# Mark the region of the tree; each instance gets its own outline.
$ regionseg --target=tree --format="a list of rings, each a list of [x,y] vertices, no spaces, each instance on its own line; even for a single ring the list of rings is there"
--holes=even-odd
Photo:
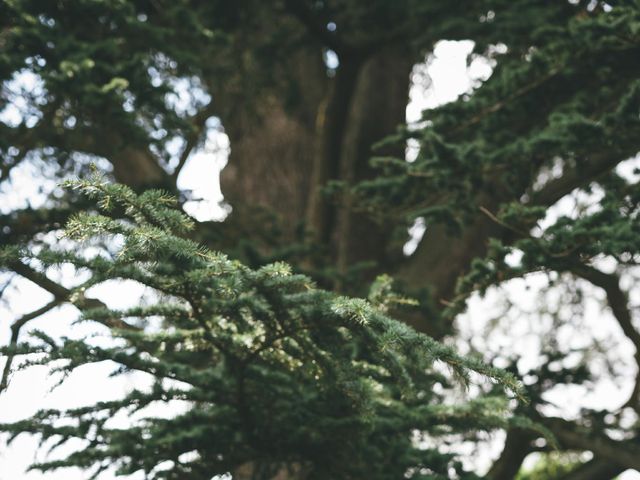
[[[306,478],[390,478],[413,468],[429,471],[418,476],[448,475],[449,469],[460,470],[460,466],[434,448],[421,449],[412,443],[411,430],[416,428],[440,435],[508,425],[510,415],[504,398],[486,397],[464,404],[452,404],[432,391],[449,383],[433,364],[441,361],[464,379],[471,370],[498,380],[519,395],[519,384],[511,375],[459,355],[447,347],[381,314],[387,304],[403,300],[388,294],[388,280],[380,279],[369,300],[344,298],[316,288],[308,277],[292,274],[290,266],[279,262],[253,270],[177,235],[193,226],[191,221],[169,206],[173,200],[158,190],[148,190],[138,197],[125,186],[104,184],[99,178],[72,184],[99,201],[100,209],[111,214],[78,213],[65,228],[67,237],[84,242],[99,236],[120,236],[125,239],[117,248],[99,248],[91,255],[73,254],[78,248],[44,249],[36,254],[7,249],[3,260],[8,266],[46,287],[42,274],[27,264],[36,258],[43,268],[67,263],[92,273],[89,280],[65,292],[54,286],[55,303],[70,301],[82,311],[82,319],[94,321],[111,329],[113,344],[105,347],[91,339],[53,339],[44,332],[35,332],[38,343],[14,345],[14,353],[45,355],[29,363],[66,361],[56,369],[69,372],[81,365],[110,360],[119,365],[119,373],[133,371],[149,373],[155,380],[151,389],[137,388],[123,399],[66,411],[45,411],[35,418],[2,427],[13,434],[31,432],[60,443],[79,437],[89,444],[63,461],[52,461],[36,466],[44,471],[62,466],[95,467],[95,474],[115,465],[121,475],[142,470],[152,478],[210,478],[214,473],[234,472],[234,478],[271,478],[285,468],[290,474]],[[156,303],[120,312],[82,294],[91,286],[109,279],[133,279],[162,294]],[[190,406],[184,414],[168,419],[151,416],[128,430],[110,426],[107,421],[120,411],[135,413],[157,402],[184,401]],[[197,451],[195,458],[185,461],[184,456]]]
[[[83,196],[56,193],[42,208],[16,209],[3,216],[4,266],[53,293],[53,302],[16,322],[10,352],[31,351],[16,338],[21,327],[46,309],[71,299],[87,316],[105,324],[136,349],[148,348],[189,377],[198,373],[199,354],[181,332],[172,340],[184,350],[160,352],[161,339],[123,327],[123,317],[157,315],[189,323],[186,311],[164,300],[152,309],[115,313],[50,280],[42,267],[64,261],[93,271],[91,283],[126,274],[188,304],[185,292],[162,283],[182,274],[209,298],[206,315],[221,315],[222,309],[201,271],[223,267],[208,261],[209,251],[223,251],[246,266],[231,263],[221,281],[251,295],[246,306],[249,316],[280,310],[294,325],[306,325],[313,313],[328,322],[319,339],[301,334],[300,341],[340,358],[366,361],[361,372],[330,361],[331,378],[355,374],[353,386],[312,395],[305,407],[326,422],[332,394],[344,402],[355,390],[360,401],[349,429],[380,429],[386,414],[366,403],[377,397],[362,383],[377,367],[394,368],[414,384],[409,393],[436,401],[430,386],[435,373],[415,357],[414,347],[440,358],[513,382],[479,363],[463,360],[422,334],[441,340],[455,336],[455,323],[472,295],[540,271],[552,280],[549,291],[571,291],[575,309],[539,312],[554,319],[538,365],[528,372],[518,368],[516,355],[503,354],[512,373],[526,380],[528,403],[515,407],[516,418],[533,418],[539,430],[521,421],[508,426],[504,450],[487,475],[494,479],[513,479],[528,453],[551,448],[540,436],[541,428],[552,432],[562,450],[592,451],[594,458],[566,475],[592,479],[639,467],[636,429],[623,418],[639,409],[637,386],[619,411],[586,411],[573,422],[549,414],[547,393],[558,384],[585,384],[598,376],[589,358],[592,343],[576,351],[556,338],[560,328],[579,318],[585,282],[601,290],[617,324],[639,353],[628,279],[634,278],[639,244],[637,180],[619,167],[638,152],[640,12],[638,1],[605,2],[471,1],[457,5],[409,0],[386,2],[284,0],[276,2],[81,2],[3,2],[0,71],[4,84],[0,108],[22,106],[20,122],[2,122],[2,182],[11,182],[11,172],[26,162],[55,167],[53,176],[84,175],[93,160],[110,178],[132,188],[111,187],[96,178],[81,186],[118,205],[108,217],[72,216],[94,208]],[[223,223],[197,223],[187,239],[175,235],[178,216],[160,207],[167,197],[145,191],[158,187],[178,196],[176,180],[189,155],[200,147],[213,116],[218,117],[231,142],[231,158],[222,175],[223,190],[234,211]],[[424,114],[424,123],[402,127],[411,70],[440,39],[471,39],[475,54],[494,64],[492,76],[459,100]],[[229,468],[247,464],[248,475],[277,475],[261,468],[316,466],[312,476],[367,477],[385,447],[363,440],[352,448],[326,448],[331,457],[316,457],[306,440],[274,445],[270,435],[254,442],[274,448],[263,457],[241,449],[223,457]],[[433,435],[440,428],[492,428],[499,424],[480,403],[461,421],[432,412],[421,413],[395,380],[385,376],[382,389],[401,402],[393,408],[388,469],[379,466],[380,479],[413,464],[433,469],[414,474],[446,476],[448,457],[415,457],[405,431],[411,423]],[[72,217],[69,229],[123,234],[131,248],[114,261],[59,253],[41,233],[57,230]],[[394,277],[400,296],[419,299],[419,308],[386,305],[387,313],[411,326],[402,327],[380,314],[378,307],[336,295],[364,296],[375,278],[385,273]],[[282,382],[284,399],[301,389],[312,392],[308,370],[294,378],[269,363],[255,368],[261,382]],[[124,355],[115,350],[92,352],[86,343],[57,343],[40,333],[50,358],[88,359]],[[407,227],[420,218],[428,229],[412,256],[401,255]],[[311,277],[323,288],[298,297],[295,308],[283,293],[257,294],[262,288],[298,291]],[[29,74],[34,87],[17,102],[10,81]],[[50,411],[37,420],[6,428],[32,430],[38,425],[49,433]],[[226,384],[239,372],[225,362],[223,371],[203,371]],[[83,465],[115,456],[88,450],[76,460]],[[342,437],[336,423],[313,431],[322,439]],[[401,346],[387,355],[382,339],[401,333]],[[157,451],[141,453],[130,468],[161,459]],[[408,163],[403,154],[407,140],[420,148],[416,160]],[[336,336],[344,328],[354,351],[342,351]],[[574,198],[575,210],[557,213],[557,202]],[[281,275],[287,269],[275,261],[285,261],[305,277]],[[238,303],[223,312],[243,322]],[[389,291],[389,280],[377,280],[372,290]],[[322,59],[331,53],[340,61],[329,69]],[[487,362],[498,361],[499,352],[482,351]],[[114,445],[132,445],[133,437],[116,439]],[[192,270],[176,272],[178,258]],[[438,428],[420,421],[437,416]],[[361,316],[370,326],[348,324]],[[191,242],[207,245],[206,254]],[[216,345],[205,337],[206,351]],[[288,404],[278,410],[297,412]]]

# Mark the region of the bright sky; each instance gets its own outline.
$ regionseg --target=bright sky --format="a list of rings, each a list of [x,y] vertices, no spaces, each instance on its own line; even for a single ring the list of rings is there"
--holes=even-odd
[[[8,392],[0,396],[0,423],[29,417],[41,408],[67,408],[118,397],[134,385],[139,386],[149,380],[142,375],[113,379],[106,378],[112,368],[108,363],[79,369],[66,380],[60,388],[50,390],[56,382],[44,367],[32,368],[14,375]],[[437,44],[432,59],[415,68],[406,119],[411,122],[419,121],[421,111],[455,99],[471,89],[477,80],[487,78],[492,68],[480,58],[467,65],[467,56],[472,48],[472,41],[455,42],[444,41]],[[477,349],[525,352],[523,362],[535,362],[539,345],[540,331],[546,328],[542,320],[538,326],[528,322],[508,323],[509,335],[499,327],[494,334],[487,336],[485,330],[493,317],[502,313],[499,308],[501,293],[492,290],[485,299],[474,298],[467,313],[458,320],[462,338],[467,338]],[[179,188],[193,190],[193,197],[202,200],[191,202],[187,207],[189,213],[200,219],[222,218],[225,211],[218,206],[222,198],[218,173],[226,162],[229,146],[227,137],[217,130],[218,126],[213,121],[205,147],[190,157],[179,178]],[[35,472],[26,473],[25,468],[35,458],[36,442],[29,436],[20,436],[10,447],[0,448],[0,480],[79,480],[86,477],[78,470],[63,470],[45,475]],[[593,335],[604,341],[612,336],[621,345],[618,354],[626,363],[632,355],[633,348],[622,335],[608,313],[603,311],[600,305],[601,296],[596,291],[587,305],[587,313],[577,331],[564,329],[558,333],[566,341],[578,344]],[[581,406],[615,408],[627,397],[631,385],[630,380],[622,385],[602,381],[591,393],[576,389],[556,389],[549,397],[559,405],[558,412],[567,416],[575,415]],[[7,294],[10,306],[0,304],[0,343],[6,344],[9,337],[9,327],[14,319],[50,301],[50,295],[26,281],[21,281]],[[102,333],[99,327],[87,324],[71,325],[77,314],[73,307],[65,306],[57,309],[32,322],[31,328],[45,329],[49,334],[81,336],[88,333]],[[12,192],[0,192],[0,210],[15,208],[27,199],[37,202],[40,197],[37,171],[29,166],[15,172]],[[137,304],[148,292],[133,282],[109,282],[93,289],[89,293],[116,309]],[[532,276],[525,280],[512,281],[506,290],[508,295],[524,310],[536,311],[536,293],[547,281],[541,276]],[[404,247],[408,255],[415,249],[416,240],[427,230],[424,223],[417,222],[412,231],[415,240]],[[484,454],[484,465],[499,449],[500,435],[496,435]],[[566,199],[550,216],[572,209],[572,199]],[[640,473],[628,471],[620,478],[626,480],[640,480]],[[7,120],[16,112],[0,112],[0,118]],[[108,480],[117,478],[108,471],[101,479]],[[62,278],[68,279],[72,272],[59,272]],[[174,405],[165,410],[169,413],[181,407]],[[470,344],[461,340],[458,345],[464,349]],[[27,83],[37,84],[37,79],[27,79]],[[132,480],[139,479],[143,476],[132,476]],[[559,297],[554,300],[560,303],[564,300]],[[412,156],[410,144],[408,156]]]

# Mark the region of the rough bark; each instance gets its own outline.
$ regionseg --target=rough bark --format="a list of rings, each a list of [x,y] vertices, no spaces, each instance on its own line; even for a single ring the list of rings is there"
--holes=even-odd
[[[146,150],[138,149],[134,147],[125,147],[109,158],[113,166],[113,173],[116,180],[137,190],[143,190],[150,187],[160,187],[169,188],[174,187],[167,172],[160,166],[157,160],[151,153]]]
[[[328,243],[331,239],[331,233],[335,224],[335,209],[322,193],[322,188],[328,181],[338,179],[340,172],[340,158],[347,118],[358,76],[361,65],[360,59],[343,58],[343,63],[337,72],[326,97],[321,104],[317,114],[316,129],[316,142],[314,154],[311,181],[306,216],[309,229],[312,233],[315,240],[321,243]]]
[[[372,145],[394,132],[397,127],[404,122],[409,88],[409,77],[413,63],[409,49],[387,48],[372,55],[363,65],[359,74],[348,114],[340,155],[339,179],[351,184],[369,178],[375,174],[369,163],[372,153]],[[355,211],[351,200],[348,196],[341,203],[337,212],[334,242],[336,246],[336,261],[339,271],[344,273],[348,267],[364,261],[375,261],[382,270],[389,266],[390,255],[387,248],[391,229],[386,225],[377,224],[367,215]]]
[[[409,49],[386,48],[365,56],[344,56],[333,79],[311,68],[296,69],[299,84],[312,85],[311,91],[298,110],[285,109],[285,100],[274,94],[266,95],[255,110],[235,112],[223,123],[231,141],[231,153],[228,165],[222,172],[222,190],[239,217],[256,218],[248,212],[259,209],[274,214],[284,239],[292,238],[296,227],[304,223],[317,243],[325,247],[330,259],[343,272],[356,262],[373,261],[380,265],[388,264],[387,245],[390,229],[375,223],[365,215],[353,210],[350,199],[328,199],[321,190],[331,179],[353,183],[373,175],[369,162],[372,154],[372,145],[394,131],[404,121],[409,85],[409,76],[413,61]],[[308,61],[312,63],[310,51]]]
[[[395,276],[412,288],[427,288],[436,310],[443,309],[454,296],[458,279],[468,271],[471,261],[475,258],[481,258],[487,253],[488,239],[492,236],[499,236],[503,228],[482,212],[481,207],[487,211],[496,212],[498,203],[496,198],[482,191],[476,198],[477,215],[466,224],[460,232],[454,232],[444,224],[428,225],[423,238],[412,256],[400,266]],[[417,314],[404,319],[408,323],[415,328],[436,338],[449,334],[452,325]]]
[[[304,87],[304,97],[292,104],[288,104],[287,99],[277,92],[263,92],[252,102],[243,102],[222,112],[222,122],[231,142],[231,151],[228,164],[222,171],[221,180],[222,191],[238,215],[257,210],[265,210],[277,216],[278,223],[284,228],[285,238],[290,237],[294,229],[304,218],[307,209],[315,142],[315,118],[325,95],[328,81],[319,51],[315,49],[298,54],[292,61],[292,76],[297,84]]]

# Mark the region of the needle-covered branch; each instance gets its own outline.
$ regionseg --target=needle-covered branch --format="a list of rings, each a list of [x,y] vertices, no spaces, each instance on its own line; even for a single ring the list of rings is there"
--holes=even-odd
[[[15,352],[41,354],[33,363],[55,365],[55,370],[67,374],[79,366],[109,360],[119,365],[117,373],[138,372],[153,378],[155,385],[145,403],[165,402],[178,397],[189,406],[186,412],[166,420],[150,416],[138,426],[124,431],[108,427],[102,405],[89,406],[80,412],[42,412],[30,420],[1,426],[10,433],[31,432],[63,442],[99,431],[89,446],[60,461],[44,462],[36,467],[45,470],[74,465],[99,465],[107,461],[121,462],[123,474],[141,470],[151,472],[157,464],[196,449],[200,457],[189,464],[175,463],[171,475],[202,471],[223,472],[256,461],[266,468],[296,464],[308,465],[323,478],[343,478],[350,471],[368,469],[373,454],[382,467],[369,478],[387,478],[427,462],[434,471],[462,470],[452,456],[439,453],[437,448],[423,450],[412,447],[411,432],[417,428],[436,436],[508,426],[513,419],[505,396],[488,396],[455,403],[434,392],[435,385],[454,390],[470,380],[470,373],[475,373],[522,399],[520,383],[508,373],[467,357],[387,316],[366,300],[342,297],[317,288],[309,278],[293,273],[288,265],[279,262],[254,270],[177,235],[191,225],[159,192],[148,192],[138,197],[129,189],[94,178],[69,184],[97,201],[100,213],[75,216],[67,226],[68,241],[85,242],[97,236],[122,238],[114,255],[81,256],[58,249],[33,254],[44,264],[68,263],[92,272],[92,283],[129,277],[162,293],[150,304],[119,311],[97,302],[81,304],[82,319],[109,325],[114,346],[94,346],[90,340],[52,339],[43,332],[33,332],[34,342],[14,345]],[[57,302],[74,294],[23,263],[12,263],[16,271],[58,295]],[[111,414],[129,408],[130,397],[109,404]],[[120,329],[118,321],[133,325],[147,325],[147,329]],[[384,292],[377,292],[376,301],[385,305]],[[66,418],[72,422],[58,425],[58,418]],[[453,375],[442,375],[442,366]],[[177,391],[169,382],[179,382]]]

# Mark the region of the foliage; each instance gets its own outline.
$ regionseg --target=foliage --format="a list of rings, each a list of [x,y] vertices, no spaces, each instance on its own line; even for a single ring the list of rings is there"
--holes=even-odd
[[[40,270],[68,263],[91,274],[90,279],[70,292],[68,299],[82,309],[82,319],[110,326],[113,341],[106,346],[90,339],[62,338],[59,342],[40,330],[32,333],[33,340],[2,351],[34,355],[26,364],[51,364],[56,372],[69,373],[80,366],[108,360],[116,364],[115,375],[143,372],[154,378],[151,388],[135,388],[123,399],[65,411],[44,410],[31,419],[1,426],[10,433],[32,432],[61,446],[74,437],[87,441],[85,446],[65,459],[33,465],[45,471],[64,466],[95,467],[97,472],[117,464],[121,475],[143,470],[151,478],[205,478],[249,464],[265,478],[285,465],[299,465],[313,478],[387,478],[400,476],[411,468],[429,470],[415,478],[445,478],[452,467],[462,472],[452,456],[413,444],[411,432],[417,428],[434,436],[507,426],[510,415],[504,397],[485,397],[456,405],[433,391],[437,386],[449,388],[451,383],[435,364],[445,365],[466,382],[470,371],[481,373],[520,395],[519,383],[508,374],[468,358],[390,318],[365,300],[346,298],[316,288],[309,278],[292,273],[288,264],[276,263],[253,270],[182,237],[194,224],[175,208],[173,198],[153,189],[138,196],[125,186],[105,183],[99,176],[89,180],[66,183],[95,199],[101,213],[78,213],[68,223],[64,235],[75,242],[67,248],[5,251],[4,262],[38,263]],[[131,279],[150,287],[158,293],[156,303],[119,311],[96,305],[83,306],[82,293],[88,288],[110,279]],[[188,406],[186,412],[167,419],[148,414],[132,428],[113,428],[108,421],[121,410],[133,415],[158,402],[179,402]],[[81,245],[99,236],[117,247],[83,255]],[[187,462],[180,457],[194,451],[198,454]],[[378,287],[374,298],[381,299],[386,293]]]
[[[454,102],[423,114],[427,128],[407,128],[384,142],[411,139],[418,142],[419,154],[414,162],[385,157],[372,160],[383,170],[374,180],[361,182],[354,191],[367,202],[375,202],[383,213],[407,215],[410,220],[422,215],[430,223],[446,222],[458,229],[473,219],[481,206],[497,215],[498,206],[510,211],[507,226],[515,231],[525,231],[560,197],[546,184],[554,176],[553,170],[606,172],[608,166],[637,153],[636,131],[639,125],[640,88],[637,62],[640,15],[636,2],[623,2],[607,14],[580,15],[559,26],[533,22],[529,34],[532,46],[507,45],[502,53],[493,53],[498,62],[490,80],[464,101]]]
[[[9,281],[28,279],[52,295],[51,301],[13,322],[0,389],[6,389],[14,355],[31,354],[24,365],[48,363],[64,374],[83,364],[108,360],[118,365],[116,373],[143,372],[153,386],[134,390],[126,399],[64,412],[50,411],[2,428],[15,434],[32,431],[52,440],[84,439],[85,446],[66,460],[39,465],[43,470],[65,465],[99,468],[117,465],[122,474],[142,469],[155,478],[209,478],[216,472],[232,471],[237,478],[397,478],[405,474],[427,478],[467,478],[449,444],[478,439],[475,432],[502,427],[507,431],[505,447],[487,474],[495,479],[513,479],[527,454],[544,450],[545,468],[556,463],[551,444],[565,453],[591,451],[594,458],[570,474],[597,479],[605,467],[610,477],[628,468],[639,469],[640,375],[628,396],[611,409],[582,408],[570,422],[551,412],[554,389],[565,384],[585,392],[602,377],[629,383],[640,362],[636,301],[640,247],[638,164],[640,117],[640,3],[636,0],[471,0],[463,2],[363,0],[200,1],[134,0],[0,1],[0,196],[19,192],[21,179],[31,168],[46,199],[0,205],[1,260]],[[472,40],[468,62],[480,62],[492,70],[456,100],[427,111],[415,125],[403,122],[413,64],[428,69],[440,40]],[[192,154],[205,150],[211,132],[228,134],[232,153],[223,174],[223,190],[234,211],[224,222],[194,222],[179,211],[193,194],[179,189],[177,179]],[[470,299],[532,277],[547,279],[538,304],[529,311],[514,298],[482,334],[465,343],[455,336]],[[77,306],[84,319],[102,325],[109,342],[51,337],[40,331],[27,343],[22,336],[32,320],[66,302]],[[155,291],[154,303],[116,312],[85,291],[109,279],[132,279]],[[617,346],[606,344],[585,313],[596,299],[602,304],[598,326],[620,337]],[[530,322],[538,347],[527,363],[516,335]],[[81,285],[54,282],[51,266],[75,265]],[[114,428],[108,421],[120,409],[145,417],[130,429]],[[412,255],[402,255],[411,224],[427,227]],[[508,403],[500,390],[504,385],[518,396],[520,378],[530,403]],[[154,405],[182,405],[184,412],[168,419],[153,415]],[[464,403],[459,385],[479,376],[493,379],[475,386]],[[104,174],[56,188],[62,178],[86,178],[92,162]],[[446,345],[462,345],[477,356],[462,357]],[[488,365],[508,366],[511,376]],[[417,155],[407,162],[406,145]],[[66,238],[55,237],[66,224]]]

